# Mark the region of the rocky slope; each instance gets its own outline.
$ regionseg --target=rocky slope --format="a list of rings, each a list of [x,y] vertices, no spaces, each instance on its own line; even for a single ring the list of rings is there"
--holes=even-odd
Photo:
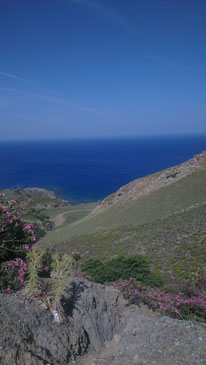
[[[130,201],[139,199],[140,197],[148,195],[152,192],[161,188],[172,184],[180,180],[194,172],[206,167],[206,151],[203,152],[195,156],[191,159],[183,163],[178,165],[142,178],[137,179],[123,186],[116,192],[112,194],[107,197],[94,209],[93,213],[94,215],[107,209],[117,203],[122,202]]]
[[[84,279],[75,279],[70,280],[62,298],[62,305],[64,309],[65,321],[61,324],[55,322],[52,313],[48,310],[46,305],[41,301],[32,302],[24,298],[21,293],[14,295],[0,294],[0,365],[68,365],[72,364],[81,365],[141,365],[145,364],[164,365],[202,365],[206,363],[206,326],[193,322],[173,320],[167,317],[157,318],[152,313],[134,306],[130,306],[115,289],[92,283]]]

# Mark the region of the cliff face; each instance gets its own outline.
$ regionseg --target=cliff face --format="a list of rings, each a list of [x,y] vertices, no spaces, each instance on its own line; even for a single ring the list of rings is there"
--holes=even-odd
[[[191,159],[183,163],[173,167],[167,169],[142,178],[136,179],[120,188],[117,192],[108,196],[94,209],[93,213],[94,215],[107,209],[117,203],[127,201],[136,200],[143,196],[149,195],[152,192],[161,188],[172,184],[180,180],[196,171],[201,169],[206,168],[206,151],[205,151],[195,156]]]

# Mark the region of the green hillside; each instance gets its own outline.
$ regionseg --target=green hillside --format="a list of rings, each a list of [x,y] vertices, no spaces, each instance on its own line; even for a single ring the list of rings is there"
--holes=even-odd
[[[39,238],[38,245],[46,247],[54,247],[63,252],[79,251],[84,259],[93,257],[103,260],[121,254],[141,253],[150,258],[154,270],[166,273],[173,277],[178,277],[188,279],[206,275],[206,168],[201,166],[200,168],[184,177],[166,186],[158,187],[158,179],[159,173],[150,176],[153,190],[147,195],[140,196],[132,200],[129,194],[126,198],[121,198],[110,206],[93,212],[98,203],[81,204],[73,206],[69,205],[64,201],[48,197],[35,197],[32,207],[24,216],[26,221],[35,223],[35,235]],[[28,195],[21,189],[4,191],[9,197],[24,200]]]
[[[58,247],[60,251],[65,252],[79,251],[84,259],[92,257],[103,260],[121,254],[141,253],[150,258],[154,270],[166,273],[174,278],[178,278],[189,280],[205,275],[206,269],[206,169],[200,169],[168,186],[153,191],[148,195],[132,201],[121,201],[95,215],[89,214],[82,219],[77,220],[73,223],[66,222],[42,238],[39,244],[48,247]]]
[[[114,228],[124,224],[133,224],[138,225],[158,220],[166,216],[206,201],[206,170],[202,169],[193,173],[178,181],[166,187],[164,187],[152,192],[147,196],[143,196],[137,200],[126,202],[120,202],[101,212],[93,216],[90,214],[85,218],[70,224],[60,227],[53,232],[48,233],[41,241],[41,245],[58,245],[73,237],[87,235],[93,232],[102,231]]]
[[[175,276],[187,279],[194,278],[205,275],[206,265],[206,234],[205,230],[206,224],[206,202],[195,207],[186,209],[184,212],[173,214],[161,219],[148,223],[136,225],[120,225],[119,227],[72,238],[61,242],[58,246],[54,244],[54,247],[58,247],[60,251],[69,253],[73,251],[79,251],[84,258],[92,258],[106,259],[116,255],[123,254],[141,253],[148,256],[152,262],[153,268],[159,271],[171,274]]]

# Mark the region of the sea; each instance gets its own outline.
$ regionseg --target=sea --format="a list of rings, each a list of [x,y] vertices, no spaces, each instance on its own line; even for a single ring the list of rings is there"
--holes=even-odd
[[[184,136],[165,136],[118,138],[74,139],[62,140],[28,141],[8,141],[0,142],[0,188],[31,187],[39,187],[54,190],[59,197],[69,200],[71,204],[85,203],[96,201],[100,201],[108,195],[114,192],[123,185],[133,180],[186,161],[187,160],[206,149],[206,135],[196,135]]]

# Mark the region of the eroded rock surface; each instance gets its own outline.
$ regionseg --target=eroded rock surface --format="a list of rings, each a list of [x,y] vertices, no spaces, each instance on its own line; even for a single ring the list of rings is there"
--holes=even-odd
[[[0,294],[0,365],[45,365],[68,364],[71,360],[88,351],[97,351],[103,348],[105,340],[111,340],[114,334],[119,331],[124,324],[124,310],[127,310],[127,303],[114,289],[94,284],[86,280],[74,279],[68,285],[62,300],[66,321],[62,324],[55,323],[52,313],[41,303],[25,300],[20,294],[14,295]]]
[[[167,317],[158,318],[149,311],[134,306],[130,306],[115,289],[92,283],[84,279],[73,278],[69,283],[62,299],[62,303],[66,320],[63,324],[56,323],[52,314],[42,302],[34,302],[26,300],[21,294],[15,295],[0,294],[0,365],[7,365],[134,365],[152,364],[157,365],[206,365],[206,326],[193,322],[173,320]]]

